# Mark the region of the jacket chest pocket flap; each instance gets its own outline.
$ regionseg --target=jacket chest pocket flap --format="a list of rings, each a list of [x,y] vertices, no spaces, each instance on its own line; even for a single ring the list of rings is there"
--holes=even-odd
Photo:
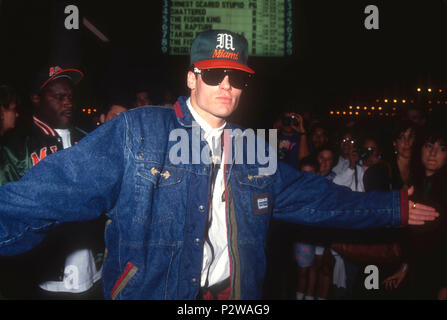
[[[245,186],[252,187],[256,189],[264,189],[268,186],[274,181],[274,177],[271,175],[260,175],[257,170],[252,170],[248,171],[241,171],[236,173],[237,179],[237,180],[241,186]]]
[[[140,177],[153,183],[155,188],[159,188],[178,184],[182,181],[184,174],[184,169],[176,167],[170,166],[166,166],[162,167],[159,163],[144,163],[137,168],[137,175]]]

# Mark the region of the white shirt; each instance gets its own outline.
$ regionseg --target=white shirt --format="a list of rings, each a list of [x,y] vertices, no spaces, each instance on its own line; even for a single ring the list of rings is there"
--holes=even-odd
[[[54,129],[62,139],[62,144],[64,149],[71,147],[71,138],[70,131],[67,129]]]
[[[355,170],[348,167],[344,171],[339,174],[337,174],[333,180],[334,184],[341,185],[349,187],[352,191],[362,192],[366,191],[364,189],[363,179],[364,173],[363,167],[357,164],[356,166],[357,174],[357,184],[355,179],[356,173],[355,175]]]
[[[202,267],[201,278],[201,286],[204,287],[208,276],[208,286],[221,282],[230,276],[230,266],[228,246],[226,217],[225,204],[222,200],[222,196],[225,191],[224,172],[224,161],[221,161],[221,165],[217,172],[212,196],[210,216],[211,222],[208,233],[211,246],[206,242],[204,243]],[[204,131],[204,138],[210,147],[213,157],[224,159],[224,154],[219,158],[219,153],[221,149],[221,137],[225,124],[219,128],[213,128],[193,109],[189,98],[186,103],[191,113],[195,120]]]
[[[349,187],[353,191],[364,192],[364,188],[363,181],[364,170],[361,163],[356,165],[356,170],[349,168],[350,163],[349,159],[345,159],[340,156],[337,164],[332,170],[337,174],[333,180],[335,184]],[[355,171],[357,171],[357,184],[355,178]]]
[[[336,175],[338,175],[345,171],[348,167],[349,169],[349,159],[346,159],[341,156],[339,156],[337,164],[333,167],[332,171],[336,173]]]

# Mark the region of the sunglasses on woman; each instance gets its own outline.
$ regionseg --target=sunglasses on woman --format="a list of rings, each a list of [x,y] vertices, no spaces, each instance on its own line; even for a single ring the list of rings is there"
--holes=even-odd
[[[193,72],[197,74],[201,74],[203,82],[208,85],[212,86],[216,86],[220,84],[228,74],[229,82],[231,86],[237,89],[242,89],[248,87],[249,82],[252,78],[252,75],[246,72],[240,70],[234,69],[225,69],[221,68],[207,69],[199,69],[194,66]]]

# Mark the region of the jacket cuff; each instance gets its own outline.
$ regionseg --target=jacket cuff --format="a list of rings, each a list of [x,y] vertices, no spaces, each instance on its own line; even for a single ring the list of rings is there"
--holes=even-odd
[[[400,192],[400,197],[401,217],[401,226],[404,227],[408,225],[409,215],[408,193],[408,189],[407,188],[403,188]]]

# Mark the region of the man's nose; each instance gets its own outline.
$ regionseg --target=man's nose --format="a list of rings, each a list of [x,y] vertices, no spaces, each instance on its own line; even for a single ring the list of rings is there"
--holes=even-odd
[[[438,149],[437,151],[437,148],[431,148],[430,151],[430,156],[435,157],[436,157]]]
[[[68,96],[67,96],[65,97],[64,98],[63,103],[64,107],[68,108],[72,108],[73,106],[73,98]]]
[[[229,82],[229,77],[227,74],[219,85],[220,87],[221,88],[225,90],[229,90],[231,87],[230,80]]]

